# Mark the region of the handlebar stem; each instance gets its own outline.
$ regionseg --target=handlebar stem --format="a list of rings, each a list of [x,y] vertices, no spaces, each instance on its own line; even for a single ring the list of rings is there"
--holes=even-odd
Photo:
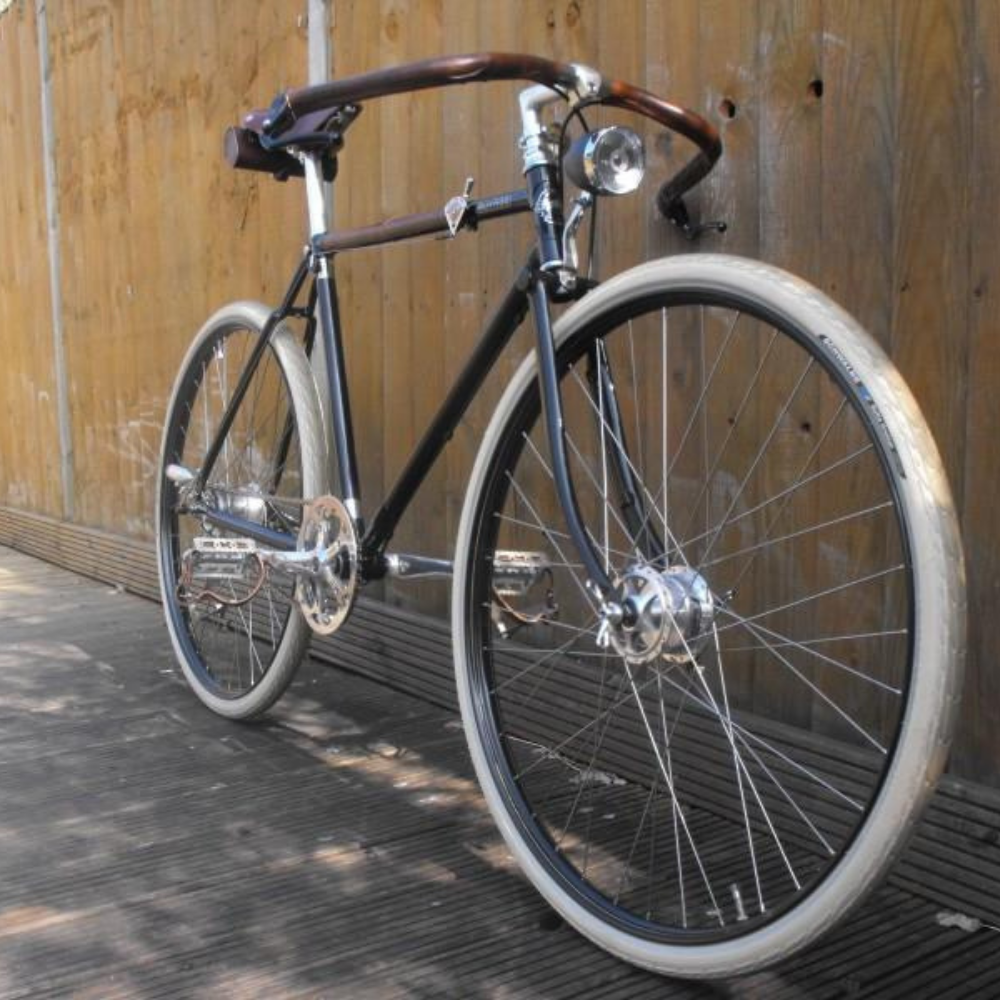
[[[558,93],[547,86],[539,84],[523,89],[518,96],[522,123],[522,130],[519,143],[523,156],[523,170],[525,174],[535,166],[553,165],[557,162],[558,154],[541,120],[540,113],[543,108],[563,99]]]

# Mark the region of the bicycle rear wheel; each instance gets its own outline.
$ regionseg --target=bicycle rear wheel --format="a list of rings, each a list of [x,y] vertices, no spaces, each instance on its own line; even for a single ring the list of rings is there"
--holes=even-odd
[[[622,958],[665,973],[703,977],[745,972],[790,955],[840,918],[886,870],[915,823],[945,760],[958,693],[964,638],[964,580],[959,533],[940,459],[918,408],[893,366],[867,334],[818,291],[774,268],[735,258],[696,255],[645,264],[606,283],[567,312],[555,327],[568,450],[583,519],[632,616],[618,627],[603,626],[557,504],[533,358],[524,363],[497,408],[473,470],[459,531],[453,604],[456,671],[465,729],[486,800],[518,861],[549,902],[579,930]]]
[[[264,305],[241,302],[221,308],[198,333],[179,372],[167,416],[160,466],[157,507],[159,576],[166,620],[177,656],[193,692],[212,710],[229,718],[250,719],[266,711],[287,688],[306,650],[311,633],[295,601],[294,578],[252,565],[246,572],[193,586],[185,575],[184,556],[198,540],[218,540],[236,537],[188,509],[182,486],[168,478],[165,470],[172,465],[198,472],[235,386],[269,314]],[[318,400],[307,359],[289,329],[279,326],[271,335],[270,344],[241,403],[203,493],[204,502],[221,511],[235,514],[272,528],[296,534],[301,523],[302,500],[325,493],[326,455]]]

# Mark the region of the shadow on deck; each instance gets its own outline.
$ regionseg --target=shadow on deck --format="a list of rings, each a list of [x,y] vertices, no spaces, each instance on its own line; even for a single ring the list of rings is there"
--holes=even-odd
[[[494,998],[671,998],[1000,997],[1000,935],[986,927],[970,932],[938,923],[939,906],[889,884],[821,945],[773,972],[720,984],[678,983],[639,972],[606,955],[560,924],[512,866],[474,785],[459,722],[452,714],[350,674],[309,662],[272,718],[253,726],[226,723],[203,709],[180,680],[158,606],[0,547],[0,997],[181,997]]]

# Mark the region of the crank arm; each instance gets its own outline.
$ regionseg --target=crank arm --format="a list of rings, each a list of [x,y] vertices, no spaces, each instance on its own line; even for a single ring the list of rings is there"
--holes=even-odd
[[[258,549],[257,554],[263,563],[270,568],[296,576],[318,577],[324,570],[330,570],[339,576],[342,569],[339,564],[341,556],[337,544],[329,547],[303,551],[291,551]]]
[[[450,578],[453,574],[453,566],[452,561],[412,554],[392,553],[385,556],[386,575],[393,578],[413,579],[418,578]]]

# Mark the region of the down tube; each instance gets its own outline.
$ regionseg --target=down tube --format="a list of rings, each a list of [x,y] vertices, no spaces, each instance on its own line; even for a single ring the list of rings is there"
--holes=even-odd
[[[528,293],[537,263],[537,252],[533,252],[490,321],[483,335],[439,410],[374,518],[370,529],[364,540],[364,549],[370,558],[377,558],[383,553],[411,499],[445,446],[498,357],[524,319],[529,307]]]

